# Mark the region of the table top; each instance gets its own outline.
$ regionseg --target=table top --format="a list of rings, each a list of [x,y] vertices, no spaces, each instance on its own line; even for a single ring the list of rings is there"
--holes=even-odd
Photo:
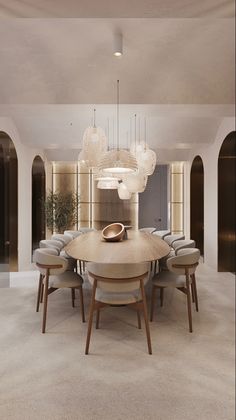
[[[157,235],[153,235],[149,233],[130,229],[127,233],[129,238],[118,242],[107,242],[102,237],[102,231],[93,231],[79,236],[69,243],[65,248],[65,250],[69,256],[79,260],[90,261],[98,263],[137,263],[157,260],[169,254],[170,249],[169,245]]]

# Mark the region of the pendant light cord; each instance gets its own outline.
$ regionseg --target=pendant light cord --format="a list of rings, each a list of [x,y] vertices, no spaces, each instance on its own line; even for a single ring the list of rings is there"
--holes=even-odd
[[[136,119],[137,115],[135,113],[134,118],[135,116],[135,152],[137,148],[136,145]]]
[[[96,109],[94,109],[94,114],[93,118],[94,116],[93,121],[93,128],[96,128]]]
[[[117,80],[117,149],[119,152],[119,80]]]

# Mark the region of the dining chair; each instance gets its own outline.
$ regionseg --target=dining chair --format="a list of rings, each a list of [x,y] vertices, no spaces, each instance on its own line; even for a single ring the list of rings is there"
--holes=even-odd
[[[34,259],[36,266],[40,273],[37,298],[36,311],[37,313],[39,310],[40,303],[43,302],[43,310],[42,333],[45,333],[48,301],[48,295],[57,290],[67,288],[71,289],[72,307],[75,307],[75,289],[79,289],[82,320],[85,323],[83,292],[82,286],[83,282],[83,278],[78,274],[72,271],[67,271],[68,262],[66,259],[60,256],[56,255],[57,250],[48,248],[40,248],[35,250],[34,255]]]
[[[191,248],[195,248],[195,241],[191,239],[189,240],[180,240],[174,241],[172,245],[173,249],[171,249],[169,254],[161,259],[160,258],[159,265],[160,271],[163,270],[168,270],[167,265],[167,260],[171,257],[172,257],[179,254],[177,253],[182,249]]]
[[[143,227],[145,228],[141,228],[138,230],[145,232],[152,233],[157,230],[156,229],[155,227]]]
[[[73,240],[73,236],[70,234],[62,234],[56,233],[58,234],[53,234],[51,238],[53,240],[61,241],[63,245],[63,247],[67,245],[67,244]]]
[[[152,232],[153,234],[158,236],[162,239],[164,239],[165,236],[166,238],[166,236],[171,234],[170,230],[154,230],[156,231]]]
[[[176,241],[180,240],[184,240],[185,238],[185,236],[181,234],[174,234],[172,235],[167,235],[163,238],[164,240],[165,241],[166,241],[168,245],[172,247],[173,243]]]
[[[168,271],[162,271],[154,276],[152,280],[152,295],[151,300],[150,321],[153,321],[154,304],[155,300],[155,293],[157,289],[161,289],[161,306],[163,306],[164,295],[164,291],[166,287],[176,288],[185,294],[187,298],[187,304],[189,328],[189,332],[193,332],[192,323],[191,296],[192,291],[192,299],[195,304],[196,310],[198,313],[198,299],[195,272],[199,262],[200,254],[199,249],[193,248],[186,248],[178,251],[178,255],[171,257],[167,260],[167,265]]]
[[[149,354],[152,354],[151,340],[148,319],[146,297],[144,287],[148,279],[149,269],[149,263],[129,264],[110,264],[88,263],[87,266],[89,280],[92,285],[92,295],[89,316],[85,354],[88,354],[90,342],[93,318],[93,315],[96,310],[96,328],[99,328],[100,309],[107,306],[114,306],[127,305],[132,307],[137,311],[138,321],[138,328],[141,328],[141,323],[140,312],[143,313],[145,324],[148,349]]]
[[[67,259],[68,263],[67,270],[72,271],[76,270],[77,272],[77,260],[69,256],[63,248],[64,247],[63,242],[55,239],[51,239],[49,240],[41,240],[39,243],[39,247],[41,248],[52,249],[56,249],[59,257],[59,255]]]
[[[79,230],[65,230],[64,233],[66,235],[71,235],[73,238],[74,239],[83,233]]]

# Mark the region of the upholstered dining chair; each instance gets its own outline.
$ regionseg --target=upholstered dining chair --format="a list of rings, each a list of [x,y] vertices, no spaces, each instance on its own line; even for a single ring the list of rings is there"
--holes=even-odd
[[[64,233],[66,235],[71,235],[73,238],[74,239],[83,233],[79,230],[65,230]]]
[[[77,261],[73,258],[69,256],[63,248],[64,248],[64,245],[62,241],[54,239],[51,239],[47,240],[41,240],[39,244],[40,249],[41,248],[52,249],[56,249],[58,254],[64,258],[66,258],[68,263],[67,268],[68,271],[72,271],[76,270],[77,272]]]
[[[152,354],[151,340],[148,320],[146,298],[144,286],[148,279],[149,269],[149,263],[129,264],[110,264],[88,263],[87,266],[89,280],[92,285],[92,296],[91,300],[89,318],[85,354],[88,354],[92,327],[93,315],[96,310],[97,315],[96,322],[96,328],[99,328],[100,309],[106,306],[111,306],[130,305],[137,311],[138,319],[138,328],[141,328],[140,312],[143,313],[145,324],[148,349],[149,354]]]
[[[166,241],[168,245],[172,247],[172,246],[174,242],[179,240],[183,240],[185,239],[185,235],[179,234],[174,234],[172,235],[167,235],[163,238],[164,240],[165,241]]]
[[[155,227],[146,227],[145,228],[141,228],[138,230],[145,232],[152,233],[157,230],[156,229]]]
[[[167,261],[167,267],[169,271],[162,271],[154,276],[152,280],[152,295],[151,302],[150,321],[152,321],[153,317],[155,297],[155,293],[157,289],[161,289],[161,306],[163,306],[164,290],[166,287],[176,288],[185,294],[187,298],[187,304],[189,328],[189,332],[193,332],[192,323],[191,296],[191,290],[192,292],[192,298],[195,303],[196,311],[198,311],[198,299],[196,282],[195,273],[200,257],[200,253],[199,249],[193,248],[180,249],[177,256],[170,257]]]
[[[56,255],[57,251],[52,248],[40,248],[35,250],[34,255],[34,261],[40,273],[38,289],[36,311],[37,313],[39,310],[40,302],[43,302],[43,310],[42,333],[45,333],[48,301],[48,295],[57,290],[63,288],[67,288],[71,289],[72,301],[72,305],[74,308],[75,294],[75,289],[78,289],[80,294],[80,300],[82,320],[85,323],[84,308],[82,283],[83,285],[83,278],[78,274],[72,271],[67,271],[68,262],[66,259],[60,256]]]
[[[172,257],[179,254],[177,253],[182,249],[191,248],[195,248],[195,241],[191,239],[187,240],[178,240],[173,242],[172,247],[174,249],[171,249],[169,254],[161,259],[160,258],[159,265],[160,271],[163,270],[168,270],[167,265],[167,260],[171,257]]]
[[[165,236],[166,238],[166,236],[171,234],[170,230],[154,230],[156,231],[152,232],[153,234],[158,236],[162,239],[164,239]]]
[[[67,245],[67,244],[73,240],[73,236],[70,234],[62,234],[56,233],[58,234],[53,234],[51,238],[53,240],[61,241],[63,245],[63,247]]]

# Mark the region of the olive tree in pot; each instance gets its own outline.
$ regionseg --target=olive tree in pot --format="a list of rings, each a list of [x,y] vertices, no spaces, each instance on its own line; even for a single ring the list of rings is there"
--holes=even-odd
[[[45,208],[46,224],[48,228],[51,232],[62,233],[65,231],[63,230],[72,229],[76,223],[77,225],[78,219],[79,196],[77,193],[69,192],[55,192],[49,191],[45,201]]]

